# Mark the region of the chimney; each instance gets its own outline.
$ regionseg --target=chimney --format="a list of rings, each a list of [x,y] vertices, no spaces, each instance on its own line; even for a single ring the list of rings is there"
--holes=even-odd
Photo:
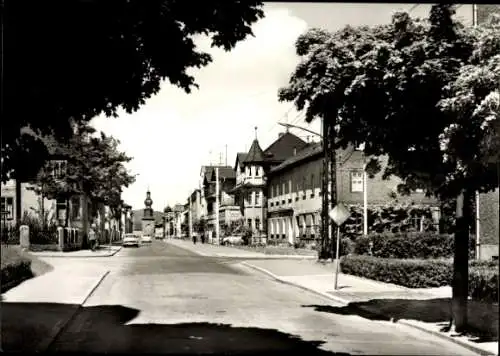
[[[285,133],[281,132],[280,131],[278,138],[282,138],[280,137],[284,136]]]

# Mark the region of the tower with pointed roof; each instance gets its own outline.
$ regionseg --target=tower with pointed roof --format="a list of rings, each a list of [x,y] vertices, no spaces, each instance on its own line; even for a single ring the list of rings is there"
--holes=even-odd
[[[278,138],[268,147],[264,150],[260,147],[257,135],[257,128],[255,128],[255,137],[248,152],[241,152],[237,154],[234,170],[236,175],[235,199],[240,207],[243,217],[244,225],[252,229],[253,235],[265,238],[267,231],[267,204],[268,188],[267,175],[272,168],[280,164],[288,158],[293,156],[297,152],[308,146],[308,144],[290,132],[280,133]]]
[[[267,161],[264,152],[260,146],[257,136],[257,127],[255,127],[255,137],[247,154],[238,154],[235,168],[236,172],[236,199],[239,203],[242,214],[244,217],[244,225],[248,228],[252,230],[253,236],[260,237],[265,230],[265,220],[266,216],[265,205],[265,194],[266,180],[265,173],[268,167]]]
[[[148,187],[147,189],[145,202],[144,200],[145,207],[143,211],[143,216],[141,220],[142,224],[142,231],[143,235],[152,236],[154,235],[155,227],[155,223],[154,212],[152,207],[153,201],[151,198],[151,194]]]

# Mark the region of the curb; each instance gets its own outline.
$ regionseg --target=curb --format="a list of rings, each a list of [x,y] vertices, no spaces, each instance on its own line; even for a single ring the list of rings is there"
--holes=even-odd
[[[187,250],[201,256],[207,257],[220,258],[232,258],[250,260],[269,260],[274,259],[287,260],[285,259],[292,260],[314,260],[318,258],[315,256],[287,255],[267,255],[263,254],[262,256],[244,256],[232,255],[221,253],[215,254],[217,255],[208,254],[193,250],[188,247],[181,246],[180,244],[165,242],[171,245],[182,249]]]
[[[393,323],[397,323],[406,326],[451,342],[484,356],[492,356],[496,354],[487,351],[469,344],[457,339],[449,337],[440,332],[429,330],[413,323],[411,321],[399,320]],[[241,262],[242,265],[260,272],[269,276],[281,283],[293,286],[334,301],[344,304],[349,304],[352,303],[348,300],[325,293],[317,291],[293,282],[285,280],[269,271],[265,269],[245,262]],[[367,308],[355,306],[358,309],[386,319],[386,316],[381,313],[373,311]]]
[[[86,295],[84,299],[81,303],[74,307],[74,310],[68,318],[59,325],[57,325],[52,329],[51,334],[46,341],[41,342],[37,347],[36,352],[46,352],[52,345],[57,338],[64,330],[74,318],[77,314],[83,307],[83,306],[88,299],[94,292],[99,286],[110,272],[109,270],[103,274],[91,289]]]
[[[112,252],[104,255],[100,255],[76,256],[65,255],[57,254],[42,255],[37,253],[38,252],[29,252],[32,254],[37,257],[42,258],[96,258],[109,257],[113,256],[117,253],[123,248],[121,247]]]

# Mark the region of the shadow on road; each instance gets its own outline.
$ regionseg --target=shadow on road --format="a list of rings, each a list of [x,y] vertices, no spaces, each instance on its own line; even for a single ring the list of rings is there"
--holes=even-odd
[[[336,354],[319,349],[323,341],[305,341],[297,337],[275,330],[250,327],[235,327],[226,324],[204,323],[158,324],[125,324],[139,315],[139,310],[118,305],[81,308],[63,331],[49,347],[48,352],[69,351],[140,353],[224,354],[228,355],[263,354],[279,355],[296,351],[300,354],[309,355],[349,355],[344,353]],[[41,343],[49,338],[56,325],[70,316],[79,307],[75,305],[32,303],[10,303],[2,302],[2,343],[3,351],[46,351],[39,349]]]
[[[372,320],[383,320],[396,322],[402,319],[410,319],[430,323],[443,323],[441,326],[447,325],[451,318],[450,303],[450,298],[439,298],[426,300],[410,299],[374,299],[367,301],[350,303],[346,306],[340,307],[336,307],[328,305],[303,305],[303,307],[314,308],[316,311],[344,315],[358,315],[364,318]],[[474,301],[469,301],[468,305],[469,309],[468,314],[470,327],[468,332],[469,336],[473,338],[471,341],[480,342],[485,342],[498,341],[498,322],[499,318],[498,309],[498,305],[487,304]]]

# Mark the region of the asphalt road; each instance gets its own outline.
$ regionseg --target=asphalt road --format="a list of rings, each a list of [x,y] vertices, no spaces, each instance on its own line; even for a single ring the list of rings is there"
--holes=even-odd
[[[389,322],[368,320],[358,316],[321,313],[306,305],[335,305],[333,302],[297,288],[281,284],[239,265],[237,260],[202,257],[159,241],[153,241],[152,245],[144,245],[138,248],[125,248],[113,257],[99,260],[112,270],[77,314],[53,342],[48,351],[121,352],[127,353],[244,354],[278,354],[295,352],[306,355],[366,354],[401,355],[475,355],[469,351],[450,342]]]

